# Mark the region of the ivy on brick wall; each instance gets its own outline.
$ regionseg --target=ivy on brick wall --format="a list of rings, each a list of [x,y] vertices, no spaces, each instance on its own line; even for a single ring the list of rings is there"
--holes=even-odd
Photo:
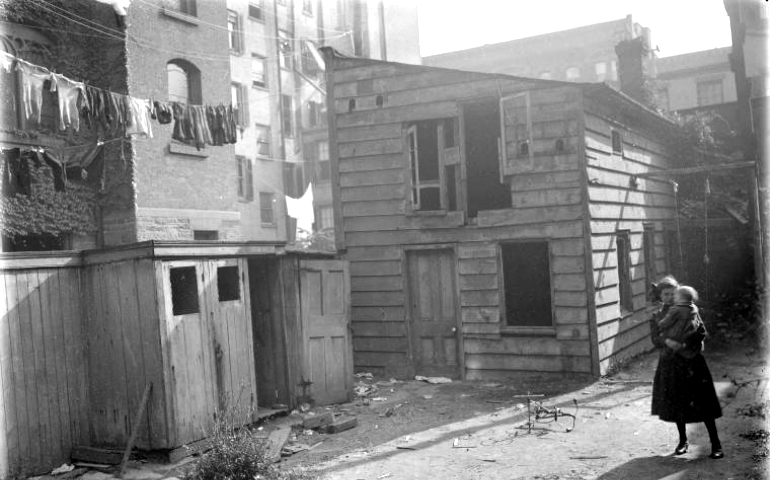
[[[97,227],[94,217],[97,195],[91,187],[72,182],[66,182],[66,191],[56,191],[54,187],[53,172],[47,165],[36,166],[30,163],[31,195],[18,194],[0,199],[0,234],[11,238],[19,236],[46,234],[57,236],[69,234],[89,234],[95,232]]]

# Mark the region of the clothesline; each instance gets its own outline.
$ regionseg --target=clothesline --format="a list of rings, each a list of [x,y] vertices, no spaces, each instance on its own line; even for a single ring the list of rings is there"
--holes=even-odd
[[[78,82],[0,50],[0,67],[10,73],[14,68],[21,73],[21,91],[25,117],[29,120],[34,117],[39,124],[42,115],[43,95],[46,81],[50,81],[48,90],[58,92],[59,120],[59,129],[64,130],[71,128],[79,132],[81,116],[89,127],[101,125],[103,131],[112,133],[123,132],[126,137],[137,136],[152,138],[151,119],[163,124],[174,122],[172,138],[195,145],[199,150],[206,144],[217,146],[237,142],[237,109],[232,106],[190,105],[175,102],[141,99],[92,86],[82,82]]]

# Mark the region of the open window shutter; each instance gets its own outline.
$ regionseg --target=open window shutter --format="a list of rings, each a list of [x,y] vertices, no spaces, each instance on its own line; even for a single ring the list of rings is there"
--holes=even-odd
[[[238,195],[241,199],[244,195],[244,186],[243,157],[236,157],[237,175],[237,181]]]
[[[248,200],[253,200],[254,196],[253,187],[253,177],[252,162],[249,158],[246,162],[246,196]]]
[[[248,91],[248,87],[244,85],[239,85],[239,109],[240,125],[245,128],[249,123],[249,110]]]
[[[417,143],[417,127],[413,125],[407,129],[407,139],[408,151],[411,175],[410,176],[412,185],[411,186],[411,200],[415,209],[420,209],[420,194],[419,171],[419,163]]]
[[[529,92],[525,92],[500,98],[500,107],[501,141],[499,146],[500,174],[500,181],[503,182],[506,162],[508,158],[514,158],[518,156],[521,142],[526,142],[528,146],[528,158],[533,159],[532,124],[530,98]]]

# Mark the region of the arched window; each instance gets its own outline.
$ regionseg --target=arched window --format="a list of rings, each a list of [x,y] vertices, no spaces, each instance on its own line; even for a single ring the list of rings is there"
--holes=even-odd
[[[190,104],[201,104],[202,100],[200,80],[200,71],[192,64],[183,60],[173,60],[167,63],[168,97],[169,101]]]

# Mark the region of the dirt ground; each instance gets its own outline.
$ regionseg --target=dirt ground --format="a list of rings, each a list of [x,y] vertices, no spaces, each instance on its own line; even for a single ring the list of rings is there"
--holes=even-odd
[[[720,460],[709,459],[710,445],[703,424],[688,425],[691,449],[683,456],[671,455],[677,442],[676,427],[649,415],[653,373],[658,360],[655,351],[635,359],[614,375],[595,381],[532,379],[518,383],[456,382],[438,385],[415,381],[397,382],[375,378],[365,383],[379,387],[369,398],[369,405],[357,402],[314,409],[315,414],[330,410],[357,417],[358,426],[338,434],[322,434],[295,429],[288,444],[304,444],[314,447],[281,460],[284,468],[309,468],[325,479],[415,479],[435,477],[467,479],[664,479],[768,479],[767,454],[768,427],[764,417],[768,400],[766,359],[759,350],[745,344],[708,351],[706,355],[725,414],[717,423],[727,457]],[[539,399],[547,406],[560,406],[566,413],[576,413],[573,399],[577,400],[577,421],[572,432],[565,431],[573,425],[569,416],[550,423],[535,422],[533,430],[527,429],[527,400],[520,396],[529,392],[546,395]]]

